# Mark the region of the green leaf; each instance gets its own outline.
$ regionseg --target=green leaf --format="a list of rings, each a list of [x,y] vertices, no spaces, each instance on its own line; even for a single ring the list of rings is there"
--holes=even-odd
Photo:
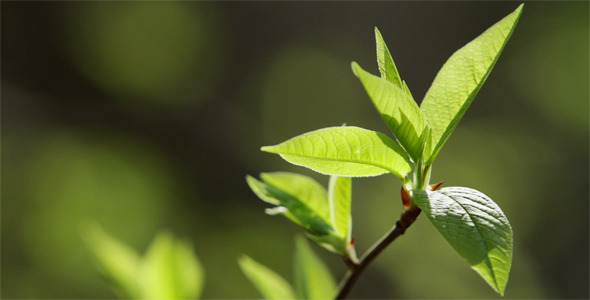
[[[416,205],[421,209],[432,223],[460,256],[464,258],[471,266],[494,290],[503,295],[508,278],[512,260],[513,232],[508,220],[498,205],[482,193],[473,189],[461,187],[448,187],[435,191],[413,190]]]
[[[375,176],[390,172],[402,179],[411,169],[410,160],[406,153],[395,141],[384,134],[352,126],[341,126],[322,129],[303,134],[288,140],[278,145],[262,147],[263,151],[280,154],[282,158],[296,165],[304,166],[320,173],[346,177]]]
[[[81,228],[83,229],[82,236],[92,252],[95,261],[100,272],[112,285],[119,297],[124,298],[136,298],[138,294],[136,281],[137,269],[139,261],[139,254],[133,249],[113,238],[103,231],[98,224],[91,223]]]
[[[332,225],[335,229],[337,235],[342,238],[342,240],[346,242],[350,241],[350,236],[352,227],[351,224],[351,178],[345,177],[331,176],[329,184],[328,200],[330,208],[330,218]]]
[[[428,132],[427,125],[417,104],[411,96],[400,87],[392,83],[387,80],[373,75],[363,70],[357,63],[353,62],[352,67],[354,73],[361,81],[367,93],[371,99],[375,107],[394,135],[399,142],[413,159],[417,161],[422,158],[422,153],[425,139]]]
[[[258,290],[264,298],[273,300],[292,299],[296,299],[295,295],[291,286],[287,281],[273,271],[262,265],[245,255],[244,255],[239,258],[239,264],[244,274]]]
[[[377,60],[380,73],[382,78],[387,80],[395,85],[399,88],[403,90],[405,85],[402,81],[394,62],[392,57],[384,40],[380,32],[376,26],[375,29],[375,34],[377,53]]]
[[[487,78],[511,35],[520,16],[523,8],[522,3],[515,11],[491,27],[478,37],[453,54],[443,66],[435,78],[422,103],[420,108],[427,122],[432,130],[432,142],[433,148],[427,159],[428,165],[432,162],[459,122]]]
[[[329,209],[328,205],[327,192],[319,183],[309,177],[293,173],[283,172],[278,172],[274,173],[265,173],[261,174],[261,182],[248,175],[246,179],[250,187],[259,198],[268,203],[278,205],[280,209],[276,209],[267,210],[267,213],[279,212],[297,224],[307,229],[312,233],[319,236],[327,235],[334,231],[330,223]]]
[[[295,289],[299,299],[333,299],[336,291],[336,284],[330,272],[323,262],[317,257],[305,239],[299,236],[296,240],[295,267]]]
[[[200,263],[189,245],[175,239],[171,234],[164,232],[157,236],[149,247],[146,254],[141,263],[139,270],[140,298],[145,299],[195,299],[199,297],[201,293],[204,277],[202,268]]]

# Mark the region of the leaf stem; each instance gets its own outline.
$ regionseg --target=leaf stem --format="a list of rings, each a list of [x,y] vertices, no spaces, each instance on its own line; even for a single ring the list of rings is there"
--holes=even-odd
[[[369,249],[363,255],[358,263],[354,264],[349,261],[347,263],[349,270],[340,283],[338,294],[336,299],[345,299],[353,286],[362,272],[372,260],[374,260],[381,252],[399,236],[405,233],[406,229],[416,220],[421,211],[418,207],[413,206],[408,209],[403,211],[403,212],[392,229]]]

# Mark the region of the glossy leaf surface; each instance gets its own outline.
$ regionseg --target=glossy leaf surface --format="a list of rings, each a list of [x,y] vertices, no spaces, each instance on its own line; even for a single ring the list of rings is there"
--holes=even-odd
[[[465,259],[474,270],[498,293],[503,294],[509,275],[512,260],[513,232],[508,220],[498,205],[484,194],[473,189],[462,187],[446,187],[436,191],[413,190],[415,203],[425,214],[432,223],[461,257]]]
[[[454,53],[443,66],[435,78],[422,103],[420,108],[427,122],[432,130],[432,153],[427,155],[427,163],[432,162],[463,116],[487,78],[511,35],[522,11],[523,5],[520,5],[515,11],[491,27],[475,39]]]
[[[324,174],[349,177],[370,176],[375,176],[390,172],[401,178],[411,170],[410,159],[396,141],[383,134],[353,126],[343,126],[325,128],[300,135],[275,146],[262,147],[263,151],[280,154],[282,158],[296,165],[303,166]]]

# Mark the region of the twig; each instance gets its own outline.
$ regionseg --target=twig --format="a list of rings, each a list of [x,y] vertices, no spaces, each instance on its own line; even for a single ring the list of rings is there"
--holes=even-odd
[[[422,210],[415,206],[403,212],[393,228],[369,249],[365,253],[361,258],[358,264],[352,264],[348,261],[347,263],[349,270],[339,285],[339,292],[336,299],[345,299],[358,278],[367,265],[374,259],[390,244],[399,236],[405,233],[406,230],[416,219]]]

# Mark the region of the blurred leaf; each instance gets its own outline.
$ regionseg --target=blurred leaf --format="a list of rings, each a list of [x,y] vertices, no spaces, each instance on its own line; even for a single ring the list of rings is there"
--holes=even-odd
[[[137,298],[138,293],[137,286],[137,269],[139,261],[139,255],[136,251],[105,233],[98,224],[92,223],[83,227],[82,237],[86,242],[93,255],[101,274],[111,283],[119,297],[124,298]]]
[[[201,292],[204,278],[201,265],[190,246],[180,241],[175,240],[171,234],[167,233],[160,233],[153,241],[148,250],[140,265],[139,272],[139,279],[141,298],[146,299],[194,299],[199,297]]]
[[[354,73],[361,81],[367,93],[371,99],[375,107],[394,135],[399,142],[416,162],[421,158],[425,139],[428,133],[428,127],[417,104],[411,96],[402,90],[401,84],[398,86],[384,79],[373,75],[363,70],[357,63],[353,62],[352,67]]]
[[[331,299],[335,296],[336,288],[336,284],[330,272],[323,262],[317,257],[305,239],[299,236],[296,240],[295,266],[295,288],[299,299]]]
[[[503,295],[508,279],[512,261],[513,232],[508,220],[498,205],[483,193],[472,189],[461,187],[448,187],[435,191],[414,190],[416,205],[421,208],[432,223],[460,256],[464,258],[472,267],[494,290]]]
[[[304,166],[320,173],[347,177],[368,176],[375,176],[390,172],[401,178],[411,170],[410,162],[405,152],[395,141],[383,134],[352,126],[326,128],[302,134],[278,145],[262,147],[263,151],[280,154],[282,158],[296,165]]]
[[[307,229],[314,234],[319,236],[326,235],[334,231],[329,222],[329,217],[327,193],[321,185],[311,178],[299,174],[283,172],[265,173],[261,174],[262,183],[251,176],[247,176],[247,181],[250,187],[259,198],[268,203],[276,205],[280,205],[286,209],[278,210],[270,210],[270,212],[277,212],[282,214],[297,224]]]
[[[442,67],[425,96],[420,108],[432,130],[432,154],[426,153],[427,164],[432,162],[463,116],[490,73],[512,33],[523,9],[523,3],[515,11],[491,27],[478,37],[454,53]]]
[[[246,276],[258,290],[264,298],[273,300],[274,299],[278,300],[285,299],[296,299],[295,295],[291,286],[287,281],[273,271],[255,261],[246,255],[239,258],[239,264],[243,272]]]

